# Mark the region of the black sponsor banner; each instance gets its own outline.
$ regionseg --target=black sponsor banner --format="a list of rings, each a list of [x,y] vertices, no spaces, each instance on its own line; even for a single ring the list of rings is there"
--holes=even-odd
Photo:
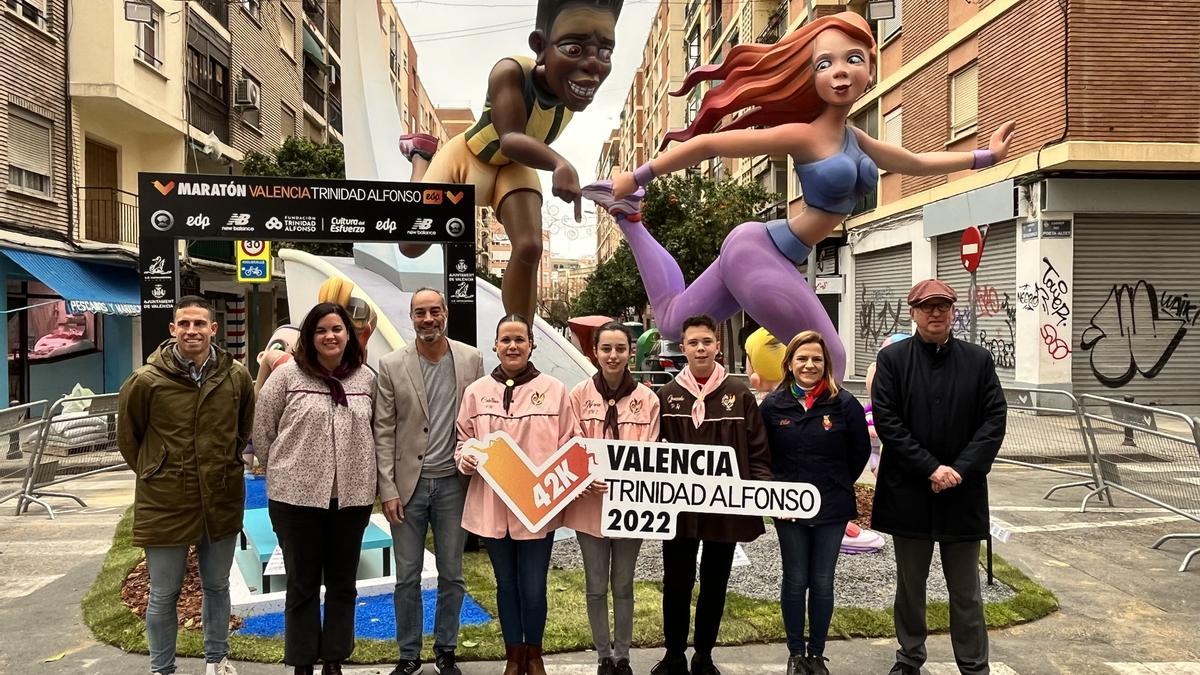
[[[475,344],[475,253],[474,186],[464,185],[321,179],[307,179],[140,172],[139,176],[140,262],[142,276],[143,354],[148,355],[168,334],[172,308],[179,295],[176,240],[281,240],[444,244],[447,300],[451,308],[448,336],[470,344]]]

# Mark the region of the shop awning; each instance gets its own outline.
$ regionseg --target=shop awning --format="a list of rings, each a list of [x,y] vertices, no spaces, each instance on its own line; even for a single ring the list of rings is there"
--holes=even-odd
[[[323,48],[306,24],[303,33],[303,43],[304,51],[310,55],[316,62],[322,66],[326,66],[326,57]]]
[[[140,289],[136,271],[129,268],[75,260],[64,257],[9,248],[0,248],[0,252],[42,283],[50,287],[67,302],[68,312],[77,313],[88,311],[125,316],[140,315]]]

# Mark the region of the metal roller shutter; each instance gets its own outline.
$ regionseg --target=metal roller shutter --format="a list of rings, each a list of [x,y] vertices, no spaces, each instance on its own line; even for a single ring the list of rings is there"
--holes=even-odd
[[[1016,266],[1016,226],[1012,223],[991,225],[985,243],[983,257],[977,273],[978,344],[988,349],[995,359],[998,375],[1002,381],[1011,382],[1015,376]],[[970,299],[970,275],[962,266],[960,259],[960,233],[937,236],[937,266],[938,278],[950,284],[959,296],[953,330],[955,337],[965,340],[969,339]]]
[[[1156,403],[1163,406],[1200,408],[1200,268],[1200,215],[1080,214],[1074,219],[1074,287],[1072,291],[1072,375],[1075,392],[1109,396],[1133,395],[1139,403]]]
[[[855,256],[854,276],[855,280],[855,354],[854,372],[857,377],[865,376],[867,368],[873,361],[883,341],[896,332],[911,333],[911,320],[908,313],[907,296],[912,284],[912,262],[911,245],[898,246]]]

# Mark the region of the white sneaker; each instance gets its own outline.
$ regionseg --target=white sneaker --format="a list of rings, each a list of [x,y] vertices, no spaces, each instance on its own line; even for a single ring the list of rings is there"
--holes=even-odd
[[[208,663],[206,666],[206,675],[237,675],[236,670],[226,657],[218,663]]]

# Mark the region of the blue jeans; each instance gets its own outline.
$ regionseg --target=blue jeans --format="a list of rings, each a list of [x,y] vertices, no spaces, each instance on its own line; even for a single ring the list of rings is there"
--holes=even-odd
[[[438,577],[438,590],[434,629],[434,652],[454,651],[457,646],[461,609],[466,591],[462,565],[466,532],[461,525],[464,510],[465,490],[457,475],[441,478],[420,478],[411,497],[404,506],[404,521],[400,524],[391,526],[396,566],[396,581],[394,599],[396,622],[396,636],[401,660],[419,660],[422,643],[423,619],[421,584],[427,530],[432,526]]]
[[[175,672],[176,643],[178,630],[177,603],[185,577],[188,545],[164,547],[147,547],[145,551],[150,578],[150,593],[146,617],[146,630],[150,655],[150,671],[169,675]],[[206,663],[217,663],[228,655],[229,622],[231,610],[229,578],[237,537],[236,535],[212,543],[205,537],[198,545],[199,572],[203,589],[202,616]]]
[[[527,644],[538,646],[542,644],[547,614],[547,577],[553,544],[553,531],[542,538],[531,540],[515,540],[508,536],[502,539],[481,537],[489,554],[496,578],[498,611],[505,645]]]
[[[819,656],[823,654],[834,607],[834,586],[835,570],[845,529],[846,523],[838,523],[812,526],[797,522],[782,521],[777,519],[775,525],[781,548],[783,576],[781,591],[781,609],[786,631],[790,656],[805,656],[805,636],[806,608],[810,635],[807,645],[807,656]]]

